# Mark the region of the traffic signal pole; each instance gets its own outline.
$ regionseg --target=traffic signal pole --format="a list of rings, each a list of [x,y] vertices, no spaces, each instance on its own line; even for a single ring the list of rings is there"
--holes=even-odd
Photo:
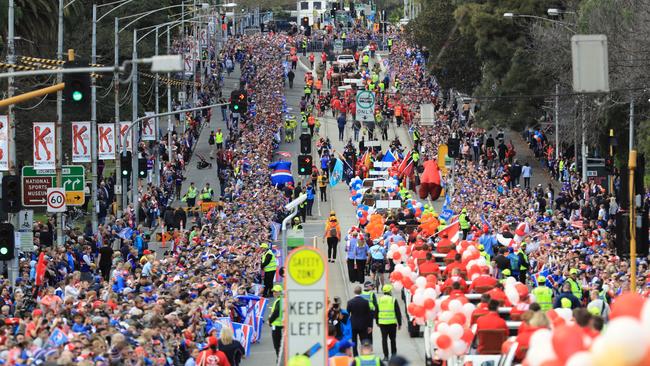
[[[8,114],[9,150],[9,174],[16,175],[16,126],[15,117],[12,104],[8,104]],[[14,0],[9,0],[8,5],[8,46],[7,63],[11,64],[15,64],[15,49],[14,45],[15,37],[14,29],[15,25],[14,12]],[[19,273],[18,255],[14,259],[7,263],[9,280],[13,286]],[[12,99],[14,92],[14,78],[10,76],[8,80],[8,99]],[[18,215],[9,212],[8,217],[9,221],[16,229],[18,226]],[[8,72],[14,72],[13,67]]]
[[[96,81],[95,74],[91,74],[91,119],[90,123],[91,151],[91,185],[90,189],[91,197],[91,224],[93,232],[97,232],[98,228],[97,197],[98,162],[98,157],[97,146],[98,142],[97,131],[97,108]],[[96,53],[97,11],[97,5],[93,3],[92,14],[92,39],[91,62],[94,66],[97,61]]]
[[[55,160],[56,178],[57,186],[60,186],[62,182],[62,139],[63,141],[62,128],[63,118],[62,103],[63,91],[59,90],[57,93],[57,119],[55,127],[56,149]],[[58,9],[58,23],[57,60],[61,61],[63,58],[63,18],[64,0],[59,0]],[[56,213],[56,246],[63,246],[63,218],[62,213]],[[57,82],[58,84],[62,83],[63,77],[63,73],[57,73]],[[70,56],[74,57],[73,53],[68,55]]]

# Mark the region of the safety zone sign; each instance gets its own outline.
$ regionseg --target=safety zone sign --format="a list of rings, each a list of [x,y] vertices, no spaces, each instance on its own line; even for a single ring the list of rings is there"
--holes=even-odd
[[[60,188],[47,188],[47,212],[66,212],[66,204],[65,191]]]
[[[291,252],[287,260],[287,270],[284,313],[285,325],[284,329],[286,338],[285,359],[285,365],[290,357],[297,354],[304,354],[310,357],[311,366],[327,366],[327,358],[326,340],[327,332],[327,306],[326,302],[327,268],[322,253],[316,249],[308,247],[302,247]]]
[[[373,92],[362,90],[357,92],[356,99],[356,120],[363,122],[370,122],[374,121],[375,97]]]

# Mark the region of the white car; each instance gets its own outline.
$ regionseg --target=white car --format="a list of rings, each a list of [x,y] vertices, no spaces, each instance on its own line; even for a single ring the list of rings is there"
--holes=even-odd
[[[353,55],[345,54],[341,55],[338,55],[336,60],[339,65],[343,66],[351,63],[355,63],[355,60]]]

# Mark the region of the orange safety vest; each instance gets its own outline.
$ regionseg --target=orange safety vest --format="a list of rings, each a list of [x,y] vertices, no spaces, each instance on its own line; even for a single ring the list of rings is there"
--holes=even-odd
[[[315,87],[317,90],[321,90],[322,86],[322,81],[319,79],[318,78],[315,82]]]
[[[400,105],[396,105],[394,110],[394,114],[396,117],[400,117],[402,114],[402,107]]]
[[[329,358],[329,365],[332,366],[348,366],[352,363],[353,358],[343,355],[345,356],[334,356]]]
[[[315,125],[315,119],[313,115],[310,115],[308,118],[308,125],[311,126]]]

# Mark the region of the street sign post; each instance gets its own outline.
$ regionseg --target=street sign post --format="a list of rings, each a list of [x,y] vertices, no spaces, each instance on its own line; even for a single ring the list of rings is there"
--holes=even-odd
[[[357,91],[356,100],[356,120],[363,122],[369,122],[374,121],[375,97],[373,93],[369,91],[363,90]]]
[[[66,212],[65,191],[61,188],[48,188],[46,196],[47,206],[47,211],[52,213],[61,212]]]
[[[59,186],[56,181],[56,170],[37,170],[32,166],[24,166],[22,169],[22,175],[23,195],[22,200],[23,206],[32,207],[42,207],[47,206],[46,195],[47,197],[47,189]],[[66,204],[73,206],[80,206],[84,204],[85,200],[85,195],[84,191],[85,183],[85,168],[82,166],[70,165],[62,166],[62,181],[61,188],[65,191],[64,196],[66,200]]]
[[[19,222],[18,229],[16,232],[17,236],[15,237],[18,239],[15,243],[20,243],[20,249],[25,252],[33,252],[35,249],[33,241],[34,234],[33,233],[33,220],[34,210],[21,210],[18,215]]]
[[[287,260],[287,275],[285,279],[284,329],[286,344],[284,355],[286,365],[291,356],[298,354],[309,354],[311,366],[327,366],[327,348],[326,344],[327,326],[327,273],[328,267],[325,263],[324,257],[319,250],[309,247],[301,247],[291,252]]]

